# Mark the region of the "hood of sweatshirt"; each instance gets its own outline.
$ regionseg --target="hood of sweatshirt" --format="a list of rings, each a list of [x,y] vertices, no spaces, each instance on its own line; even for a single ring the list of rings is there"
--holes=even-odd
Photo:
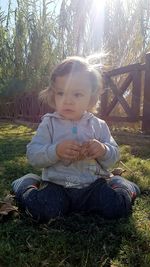
[[[70,120],[66,119],[61,115],[57,112],[53,112],[55,113],[46,113],[42,118],[43,121],[43,118],[47,117],[56,118],[66,121],[70,122],[68,121],[72,122],[73,120]],[[86,111],[85,111],[80,119],[81,120],[77,120],[73,122],[77,122],[75,123],[86,121],[91,118],[95,116],[91,113]]]

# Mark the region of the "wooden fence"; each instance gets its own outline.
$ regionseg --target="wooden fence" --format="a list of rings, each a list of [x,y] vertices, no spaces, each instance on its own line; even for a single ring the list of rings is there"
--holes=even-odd
[[[25,93],[17,97],[17,96],[9,100],[9,102],[0,103],[0,118],[5,119],[18,119],[26,121],[35,122],[39,122],[42,115],[45,115],[43,114],[53,111],[45,104],[41,103],[38,99],[38,94],[35,92],[31,92],[33,93]]]
[[[142,131],[146,132],[150,132],[150,52],[146,56],[146,60],[145,64],[136,64],[130,65],[109,71],[104,74],[105,89],[101,97],[101,117],[107,121],[118,122],[135,122],[142,121]],[[113,110],[119,103],[124,111],[125,116],[119,116],[113,115]],[[123,80],[122,84],[117,85],[114,81],[114,76],[117,80],[118,76],[120,79],[123,74],[126,77],[118,80]],[[129,104],[127,95],[130,94],[130,104]]]
[[[99,116],[107,121],[116,122],[142,122],[142,132],[150,132],[150,52],[146,56],[146,60],[145,64],[134,64],[123,67],[106,72],[103,77],[105,86],[104,85],[104,90],[101,96],[101,103]],[[33,122],[39,122],[42,115],[46,113],[51,111],[47,105],[43,104],[38,101],[38,97],[36,93],[28,94],[27,93],[20,96],[12,99],[8,101],[4,101],[4,103],[0,103],[0,118],[14,119],[18,119],[25,120]],[[116,107],[119,104],[123,111],[121,117],[119,111],[114,112]]]

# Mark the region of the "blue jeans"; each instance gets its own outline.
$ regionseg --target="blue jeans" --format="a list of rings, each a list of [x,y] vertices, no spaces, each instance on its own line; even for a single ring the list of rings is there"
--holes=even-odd
[[[126,217],[130,214],[132,205],[130,196],[125,190],[121,190],[117,192],[109,186],[105,179],[100,178],[93,183],[89,186],[85,188],[80,189],[74,188],[64,188],[63,186],[59,185],[49,182],[44,182],[40,189],[32,188],[27,189],[25,193],[20,197],[19,202],[25,211],[32,216],[33,219],[45,223],[49,221],[50,219],[66,215],[72,212],[91,213],[97,213],[102,217],[108,219],[115,219],[123,217]]]

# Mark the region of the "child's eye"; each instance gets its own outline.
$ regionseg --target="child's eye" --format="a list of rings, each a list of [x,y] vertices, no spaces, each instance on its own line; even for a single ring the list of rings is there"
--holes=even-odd
[[[84,95],[80,93],[75,93],[74,96],[78,98],[78,97],[82,97]]]
[[[64,94],[64,92],[62,91],[58,91],[57,90],[56,95],[63,96]]]

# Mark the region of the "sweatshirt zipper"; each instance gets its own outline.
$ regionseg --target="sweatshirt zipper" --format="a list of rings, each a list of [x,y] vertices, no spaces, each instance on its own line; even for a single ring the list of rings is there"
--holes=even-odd
[[[73,139],[73,140],[77,140],[77,134],[78,130],[77,127],[77,123],[73,121],[72,120],[72,125],[71,132]],[[64,160],[63,162],[65,166],[69,166],[72,162],[72,160]]]

